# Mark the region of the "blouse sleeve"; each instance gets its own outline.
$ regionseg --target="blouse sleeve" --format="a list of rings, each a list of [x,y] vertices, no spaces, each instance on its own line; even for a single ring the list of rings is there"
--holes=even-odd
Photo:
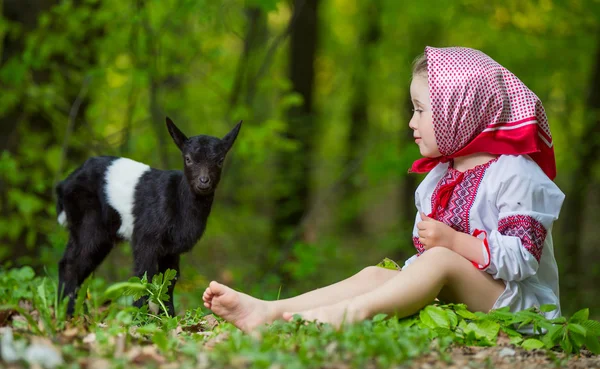
[[[476,230],[473,235],[483,240],[485,265],[475,265],[480,269],[486,271],[496,279],[501,279],[507,281],[519,281],[536,274],[544,249],[544,244],[547,233],[551,230],[553,223],[558,217],[565,196],[548,177],[535,173],[515,173],[501,183],[497,198],[497,203],[499,214],[497,227],[488,234],[484,231]]]

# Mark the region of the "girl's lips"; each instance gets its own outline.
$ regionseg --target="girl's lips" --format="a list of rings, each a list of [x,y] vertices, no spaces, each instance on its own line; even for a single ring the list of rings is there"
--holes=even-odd
[[[415,142],[418,143],[422,140],[421,139],[420,137],[415,137]]]

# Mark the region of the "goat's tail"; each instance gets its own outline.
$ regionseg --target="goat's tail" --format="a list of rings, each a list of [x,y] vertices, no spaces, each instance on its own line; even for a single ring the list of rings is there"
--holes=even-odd
[[[57,197],[56,210],[56,214],[58,215],[58,219],[57,220],[60,225],[65,226],[67,223],[67,218],[66,213],[64,209],[63,186],[63,182],[59,182],[56,187],[55,189]]]

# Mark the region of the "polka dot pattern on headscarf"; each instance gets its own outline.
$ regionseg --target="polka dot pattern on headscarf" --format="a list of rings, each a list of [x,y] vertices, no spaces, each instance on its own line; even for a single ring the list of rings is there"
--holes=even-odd
[[[437,163],[447,161],[452,158],[482,152],[500,155],[505,154],[515,155],[529,154],[552,180],[556,171],[552,138],[546,115],[541,101],[529,88],[512,73],[481,51],[463,47],[434,48],[428,46],[425,50],[428,72],[428,80],[435,136],[442,158],[423,158],[416,161],[410,170],[414,172],[425,172],[431,170]]]
[[[463,47],[439,48],[426,47],[430,93],[436,138],[440,151],[444,155],[451,155],[464,147],[487,128],[499,128],[503,124],[530,119],[535,120],[541,129],[551,138],[550,131],[543,107],[537,96],[530,90],[513,74],[481,51]]]

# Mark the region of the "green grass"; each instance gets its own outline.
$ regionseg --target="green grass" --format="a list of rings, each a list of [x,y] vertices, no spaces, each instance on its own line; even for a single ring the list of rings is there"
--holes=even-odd
[[[429,305],[414,316],[400,320],[383,315],[336,331],[329,325],[302,322],[298,317],[292,322],[276,322],[254,334],[244,334],[231,325],[213,316],[204,308],[191,309],[171,318],[164,307],[165,291],[174,275],[170,270],[150,281],[138,278],[108,286],[95,279],[88,279],[79,291],[74,317],[65,321],[66,303],[56,298],[56,281],[34,275],[30,267],[16,269],[0,270],[0,324],[1,328],[0,363],[21,367],[38,360],[47,367],[79,368],[94,365],[115,368],[142,367],[205,368],[269,368],[276,367],[295,368],[322,367],[386,367],[410,363],[413,359],[435,352],[440,361],[452,361],[449,348],[459,346],[494,346],[500,336],[525,349],[544,349],[551,357],[557,352],[577,355],[583,346],[598,355],[599,351],[600,322],[589,320],[588,309],[582,309],[572,316],[548,321],[538,310],[532,309],[514,314],[503,309],[486,314],[469,312],[464,305]],[[158,313],[132,307],[131,301],[144,295],[160,307]],[[538,334],[526,336],[519,333],[519,328],[531,326]],[[551,311],[553,306],[541,306],[540,311]]]

